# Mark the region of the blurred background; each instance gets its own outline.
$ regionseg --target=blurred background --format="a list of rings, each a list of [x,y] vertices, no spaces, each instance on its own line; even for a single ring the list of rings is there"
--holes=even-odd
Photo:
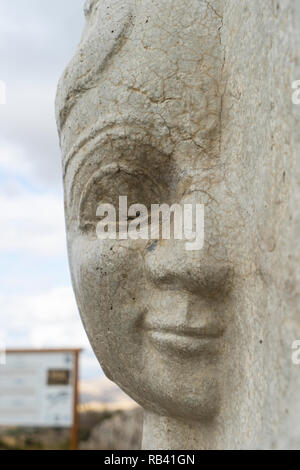
[[[66,253],[60,156],[55,120],[54,107],[56,88],[59,77],[73,54],[80,38],[84,22],[83,8],[84,0],[1,0],[0,31],[0,81],[6,84],[6,102],[0,106],[0,343],[9,348],[84,348],[80,360],[79,395],[80,424],[79,428],[80,448],[94,449],[127,449],[140,447],[142,413],[135,403],[105,377],[89,345],[77,309],[71,285]],[[31,448],[68,448],[69,430],[10,428],[2,428],[0,430],[0,449]]]

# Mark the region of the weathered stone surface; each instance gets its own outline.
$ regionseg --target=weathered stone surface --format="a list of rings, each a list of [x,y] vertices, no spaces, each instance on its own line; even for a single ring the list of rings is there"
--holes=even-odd
[[[262,2],[231,0],[103,0],[86,2],[87,24],[77,52],[60,81],[57,98],[57,118],[62,146],[69,255],[74,288],[85,327],[105,374],[145,408],[144,447],[164,449],[282,448],[300,447],[300,402],[298,398],[300,371],[291,361],[291,343],[299,337],[299,251],[299,109],[292,106],[292,81],[300,78],[299,62],[300,44],[299,32],[300,10],[297,0],[266,0]],[[187,252],[181,240],[161,240],[151,247],[147,241],[98,241],[96,234],[96,209],[100,202],[117,204],[118,198],[126,194],[132,203],[205,203],[205,247],[200,252]]]

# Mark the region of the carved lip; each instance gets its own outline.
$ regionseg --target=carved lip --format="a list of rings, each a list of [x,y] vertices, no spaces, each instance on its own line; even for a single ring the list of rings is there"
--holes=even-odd
[[[147,325],[146,331],[152,343],[156,348],[165,352],[180,352],[181,354],[192,355],[201,354],[211,352],[213,345],[217,342],[215,341],[223,336],[224,330],[215,327],[192,327],[188,326],[168,327],[159,327]]]

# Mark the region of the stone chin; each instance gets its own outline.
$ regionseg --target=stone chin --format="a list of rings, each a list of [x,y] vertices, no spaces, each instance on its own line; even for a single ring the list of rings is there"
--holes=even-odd
[[[212,421],[220,414],[222,402],[222,376],[216,367],[191,367],[188,361],[176,368],[176,362],[170,360],[166,361],[162,358],[158,359],[151,350],[143,350],[144,355],[149,355],[149,366],[145,365],[141,373],[138,366],[134,368],[120,362],[117,369],[115,364],[111,364],[109,360],[106,361],[102,352],[98,354],[95,350],[97,357],[107,377],[114,382],[126,393],[138,403],[147,411],[163,416],[168,416],[175,419],[193,423],[202,424]],[[123,371],[117,372],[118,368]]]
[[[215,418],[220,412],[224,387],[223,381],[226,365],[222,356],[223,338],[204,339],[191,337],[185,338],[180,335],[167,334],[158,332],[151,332],[141,329],[141,320],[144,316],[138,312],[131,312],[130,321],[128,316],[129,306],[126,315],[122,315],[122,307],[118,310],[120,322],[114,323],[106,322],[103,318],[103,312],[95,317],[85,305],[80,309],[84,324],[94,351],[107,377],[114,382],[126,393],[146,410],[164,416],[168,416],[188,422],[206,422]],[[126,316],[126,327],[121,321]],[[79,306],[83,303],[81,295]],[[108,308],[107,316],[112,313]]]

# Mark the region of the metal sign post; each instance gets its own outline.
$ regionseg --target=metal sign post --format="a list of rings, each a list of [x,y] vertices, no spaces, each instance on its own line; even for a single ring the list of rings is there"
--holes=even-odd
[[[79,395],[78,390],[79,368],[79,355],[80,351],[75,349],[74,354],[74,385],[73,408],[73,424],[71,434],[71,450],[78,450],[78,435],[79,423],[78,409]]]

